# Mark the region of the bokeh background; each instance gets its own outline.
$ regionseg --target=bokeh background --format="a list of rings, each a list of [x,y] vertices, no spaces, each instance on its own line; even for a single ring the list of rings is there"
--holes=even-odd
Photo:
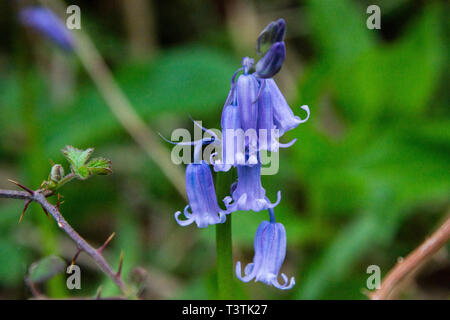
[[[445,1],[386,0],[375,1],[381,8],[381,30],[368,30],[366,8],[374,1],[338,0],[224,1],[176,0],[170,1],[119,0],[74,1],[81,9],[82,32],[89,34],[133,106],[155,134],[160,132],[168,137],[175,128],[194,129],[189,115],[211,128],[219,128],[221,109],[228,93],[231,75],[239,67],[242,56],[255,56],[255,39],[268,22],[283,17],[287,23],[287,60],[276,80],[296,113],[303,117],[299,105],[308,104],[311,111],[311,119],[287,134],[285,142],[297,136],[299,142],[281,152],[279,174],[262,178],[270,200],[280,188],[284,197],[276,210],[278,220],[286,226],[288,240],[287,255],[281,272],[295,276],[297,284],[291,291],[282,292],[260,283],[236,284],[237,297],[245,299],[364,299],[368,265],[378,265],[383,275],[424,240],[448,215],[450,183],[450,138],[448,56],[448,7]],[[68,167],[60,152],[67,143],[80,148],[95,147],[95,154],[112,159],[114,175],[69,183],[62,191],[65,202],[62,206],[63,215],[90,243],[99,245],[115,230],[116,237],[104,253],[113,266],[117,266],[121,250],[125,252],[124,275],[126,280],[132,267],[142,267],[148,273],[140,296],[147,299],[212,299],[216,298],[214,227],[202,230],[192,226],[182,228],[175,223],[172,213],[185,207],[185,201],[155,164],[127,133],[112,114],[76,55],[63,52],[43,38],[17,24],[17,7],[34,1],[0,1],[0,8],[0,179],[0,188],[12,188],[7,177],[36,188],[46,179],[53,161]],[[0,199],[0,299],[30,298],[32,294],[23,280],[33,262],[53,254],[70,263],[77,248],[34,203],[22,223],[18,224],[23,202]],[[415,299],[448,298],[450,293],[450,267],[447,245],[416,276],[408,281],[398,297]],[[82,267],[82,290],[68,291],[65,285],[66,275],[59,275],[39,288],[50,297],[93,296],[100,285],[105,296],[118,294],[114,286],[83,253],[77,263]],[[265,212],[233,214],[233,261],[250,262],[253,256],[253,238],[259,222],[267,218]]]

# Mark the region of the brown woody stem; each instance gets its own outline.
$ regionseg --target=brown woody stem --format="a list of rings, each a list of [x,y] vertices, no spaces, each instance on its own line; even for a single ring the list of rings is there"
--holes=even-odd
[[[431,258],[435,253],[449,241],[450,237],[450,217],[448,217],[444,223],[425,241],[405,258],[399,261],[395,267],[389,272],[382,282],[380,289],[370,294],[369,298],[373,300],[381,300],[388,299],[393,290],[401,281]]]
[[[53,194],[47,190],[42,190],[32,191],[31,195],[29,191],[24,191],[4,190],[0,189],[0,198],[20,199],[33,201],[39,203],[44,210],[44,211],[49,213],[57,223],[60,228],[74,241],[79,249],[87,253],[97,264],[106,275],[114,281],[124,295],[128,295],[128,290],[121,277],[116,274],[98,250],[94,248],[75,231],[64,218],[56,206],[55,206],[45,199]]]

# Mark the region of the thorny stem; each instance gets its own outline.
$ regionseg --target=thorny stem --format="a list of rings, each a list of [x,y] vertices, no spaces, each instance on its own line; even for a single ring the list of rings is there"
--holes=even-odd
[[[447,217],[446,221],[425,241],[404,259],[400,260],[397,264],[387,275],[382,282],[380,289],[370,294],[369,298],[373,300],[383,300],[388,299],[394,288],[411,273],[416,270],[422,265],[450,240],[450,217]]]
[[[32,193],[23,191],[5,190],[0,189],[0,198],[21,199],[34,201],[41,205],[43,209],[51,215],[57,223],[60,228],[74,241],[79,249],[87,253],[97,264],[100,268],[119,288],[124,295],[128,295],[128,289],[119,274],[114,272],[111,267],[104,258],[100,250],[94,248],[76,232],[64,218],[56,206],[55,206],[45,199],[53,194],[50,190],[41,190],[33,191]]]

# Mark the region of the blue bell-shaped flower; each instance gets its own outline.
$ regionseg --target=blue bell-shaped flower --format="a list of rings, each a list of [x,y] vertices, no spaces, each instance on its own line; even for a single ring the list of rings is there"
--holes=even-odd
[[[251,166],[237,166],[238,180],[232,195],[227,197],[223,200],[227,208],[228,213],[240,210],[247,211],[251,210],[257,212],[266,209],[273,208],[278,205],[281,199],[281,193],[279,190],[277,196],[277,200],[275,203],[271,203],[265,194],[265,190],[261,184],[261,163]]]
[[[248,150],[249,157],[248,160],[249,164],[256,164],[257,152],[257,124],[258,108],[257,99],[259,91],[259,84],[257,78],[252,74],[244,74],[240,75],[237,81],[236,87],[237,93],[237,103],[239,108],[239,112],[241,127],[245,134],[245,145]]]
[[[284,226],[280,223],[264,221],[259,226],[255,234],[254,247],[255,253],[253,261],[246,266],[244,272],[244,276],[241,275],[241,263],[237,261],[236,268],[236,275],[241,281],[246,282],[253,280],[262,282],[282,290],[287,290],[292,288],[295,284],[295,279],[292,277],[290,281],[284,273],[280,274],[285,283],[281,284],[278,281],[278,276],[286,254],[286,232]]]
[[[268,150],[273,152],[277,152],[279,148],[286,148],[290,146],[295,143],[296,139],[293,139],[290,143],[284,144],[279,142],[279,131],[276,127],[274,123],[273,106],[273,100],[271,95],[271,91],[262,83],[262,92],[258,101],[258,150]]]
[[[238,105],[229,104],[224,107],[221,120],[222,134],[221,142],[220,142],[222,154],[222,158],[217,160],[211,159],[211,162],[214,166],[214,171],[228,171],[231,167],[239,164],[243,165],[245,162],[245,141],[244,132],[241,127],[240,116]]]
[[[203,228],[209,225],[226,222],[226,212],[224,211],[218,206],[215,189],[211,172],[209,165],[204,161],[197,163],[191,163],[187,165],[185,177],[186,177],[186,187],[189,203],[184,210],[185,221],[180,219],[181,212],[179,211],[175,213],[175,218],[178,224],[182,226],[185,226],[195,222],[199,228]],[[187,211],[190,207],[191,212]]]
[[[310,113],[309,107],[306,105],[300,107],[307,112],[307,117],[303,120],[299,117],[294,115],[286,100],[273,79],[265,79],[265,86],[269,93],[272,100],[274,123],[279,132],[280,137],[286,132],[297,127],[300,123],[304,123],[308,120]]]

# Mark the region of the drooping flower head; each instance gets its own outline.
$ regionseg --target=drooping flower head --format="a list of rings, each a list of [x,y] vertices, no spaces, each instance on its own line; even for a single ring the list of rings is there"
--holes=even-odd
[[[232,189],[233,189],[231,198],[230,195],[223,200],[227,208],[227,212],[233,212],[239,210],[247,211],[251,210],[257,212],[265,209],[272,208],[278,205],[281,199],[281,192],[278,190],[277,197],[277,201],[272,204],[265,194],[265,190],[261,184],[261,162],[253,166],[237,166],[238,180]]]
[[[185,177],[186,179],[186,187],[189,203],[184,210],[185,221],[180,219],[181,212],[179,211],[175,213],[175,218],[178,224],[182,226],[185,226],[195,222],[199,228],[203,228],[209,225],[225,222],[226,218],[225,211],[221,210],[217,202],[216,194],[212,176],[209,166],[205,161],[203,161],[196,163],[191,163],[187,165]]]
[[[241,274],[241,263],[237,261],[236,268],[236,275],[241,281],[246,282],[253,280],[262,282],[282,290],[287,290],[292,288],[295,284],[295,280],[293,277],[289,280],[287,276],[283,273],[281,273],[281,277],[285,283],[280,284],[278,280],[278,276],[286,254],[286,232],[284,226],[280,223],[263,221],[259,226],[256,232],[254,243],[254,247],[255,253],[253,262],[248,264],[244,270],[244,275]]]
[[[277,152],[279,148],[285,148],[289,147],[295,143],[297,139],[294,139],[290,142],[285,144],[279,142],[280,133],[278,128],[276,127],[274,119],[274,99],[271,92],[270,88],[265,86],[265,79],[263,85],[262,92],[258,101],[258,150],[268,150],[273,152]]]
[[[66,51],[72,51],[74,46],[74,40],[73,36],[67,28],[63,21],[51,10],[43,7],[35,6],[27,7],[21,10],[19,16],[20,22],[24,25],[35,29]]]
[[[265,81],[267,89],[272,100],[273,111],[273,115],[274,123],[279,132],[280,137],[286,132],[297,127],[300,123],[304,123],[309,119],[310,111],[308,105],[301,106],[302,109],[308,113],[305,119],[295,116],[292,110],[289,106],[286,100],[273,79],[266,79]]]

